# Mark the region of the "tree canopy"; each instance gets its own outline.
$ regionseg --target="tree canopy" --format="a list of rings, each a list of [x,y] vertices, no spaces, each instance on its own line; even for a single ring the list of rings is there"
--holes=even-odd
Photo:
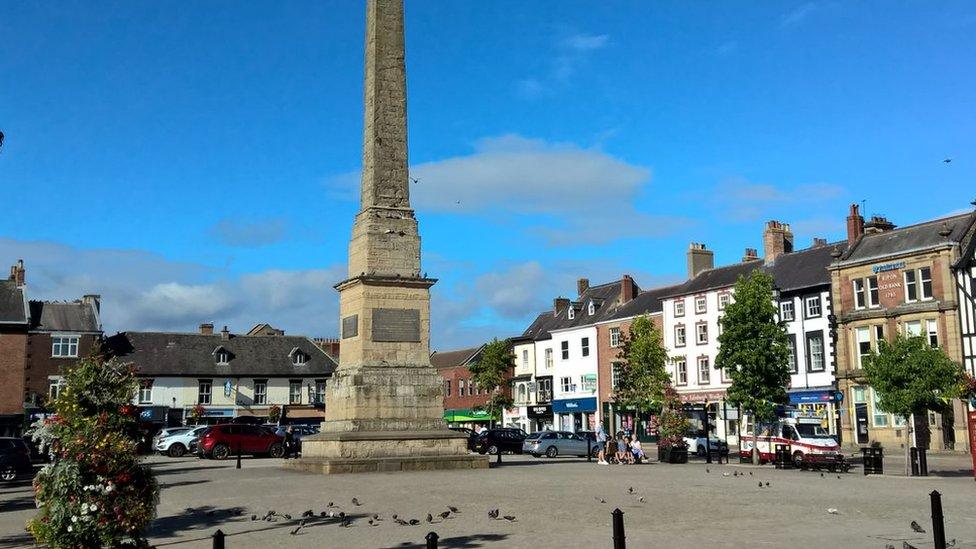
[[[966,375],[962,367],[948,358],[941,349],[931,347],[923,337],[906,338],[899,335],[893,342],[880,341],[877,349],[863,359],[867,380],[878,394],[878,405],[882,411],[907,417],[928,410],[943,410],[951,399],[960,396],[966,381]]]
[[[788,403],[786,388],[790,380],[788,339],[784,325],[776,319],[777,308],[774,304],[774,281],[770,275],[757,269],[752,272],[749,277],[740,277],[735,286],[733,301],[727,305],[720,321],[723,333],[718,338],[720,345],[714,368],[723,369],[732,382],[727,391],[726,401],[739,405],[761,422],[775,421],[775,406]]]
[[[646,409],[656,405],[660,405],[664,398],[664,392],[671,380],[666,366],[669,358],[663,343],[660,331],[648,316],[640,316],[633,321],[627,335],[621,334],[622,349],[618,356],[621,360],[617,367],[613,395],[615,401],[623,405]]]
[[[511,346],[508,340],[499,340],[495,338],[485,346],[478,361],[469,366],[473,382],[480,388],[489,392],[490,396],[489,400],[483,407],[491,417],[497,419],[501,417],[502,410],[511,406],[513,402],[511,397],[496,389],[511,384],[506,375],[514,366],[515,357],[511,350]]]

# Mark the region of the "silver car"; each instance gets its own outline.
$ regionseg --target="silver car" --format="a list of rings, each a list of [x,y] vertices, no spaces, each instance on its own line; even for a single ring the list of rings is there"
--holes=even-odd
[[[589,454],[596,456],[598,452],[598,445],[575,433],[563,431],[543,431],[529,435],[523,442],[523,453],[530,454],[536,457],[546,456],[553,459],[559,455],[565,455],[585,457]]]

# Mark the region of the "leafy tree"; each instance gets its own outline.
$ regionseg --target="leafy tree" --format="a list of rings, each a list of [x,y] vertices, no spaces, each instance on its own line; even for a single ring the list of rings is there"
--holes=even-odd
[[[772,276],[757,269],[747,277],[740,277],[735,286],[733,302],[726,306],[721,322],[722,332],[718,339],[720,346],[714,368],[724,370],[732,382],[727,391],[726,401],[743,409],[753,416],[756,427],[754,431],[758,437],[759,423],[770,423],[776,420],[776,406],[788,403],[786,388],[790,380],[788,339],[784,324],[776,320],[777,309],[774,303],[774,282]]]
[[[56,416],[35,424],[30,434],[53,460],[41,470],[34,481],[35,497],[39,512],[26,526],[38,542],[52,548],[108,547],[148,547],[141,533],[155,516],[158,499],[158,486],[149,467],[139,464],[138,449],[137,408],[131,404],[138,388],[134,367],[92,355],[64,372],[66,384],[53,404]]]
[[[684,438],[690,428],[689,422],[682,410],[680,397],[669,381],[664,387],[662,393],[662,411],[659,423],[659,448],[680,448],[686,446]]]
[[[506,375],[514,366],[515,356],[511,351],[511,346],[508,340],[499,340],[495,338],[490,342],[486,344],[478,361],[468,367],[473,381],[478,387],[487,391],[490,395],[488,402],[481,408],[487,411],[493,421],[500,418],[503,410],[512,406],[514,399],[500,391],[502,387],[510,385]]]
[[[931,347],[923,337],[906,338],[899,335],[893,342],[880,341],[877,350],[872,351],[863,361],[866,378],[878,395],[878,407],[885,412],[903,416],[908,419],[907,428],[909,439],[913,430],[912,415],[917,414],[927,415],[928,410],[942,411],[946,409],[952,399],[962,395],[968,382],[966,374],[961,365],[954,362],[940,349]],[[910,445],[906,444],[906,475],[910,467]]]
[[[666,368],[669,358],[660,332],[652,320],[646,316],[640,316],[633,321],[627,334],[622,336],[622,349],[618,356],[622,360],[617,368],[616,383],[613,393],[614,400],[622,405],[647,410],[661,405],[664,399],[664,392],[671,380]]]

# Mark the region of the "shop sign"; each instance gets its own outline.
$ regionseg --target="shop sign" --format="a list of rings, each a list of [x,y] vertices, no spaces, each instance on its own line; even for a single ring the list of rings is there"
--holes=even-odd
[[[552,406],[546,405],[541,405],[539,406],[529,406],[527,412],[528,417],[533,418],[550,418],[552,415]]]
[[[834,393],[831,391],[804,391],[802,392],[793,392],[789,393],[789,399],[791,404],[829,402],[833,400]]]
[[[583,391],[595,391],[597,386],[597,378],[596,374],[585,374],[583,377]]]
[[[553,401],[552,408],[554,413],[567,413],[596,412],[596,397],[589,398],[567,399]]]
[[[905,268],[905,261],[883,264],[872,266],[872,270],[875,274],[889,271],[898,270]]]
[[[718,391],[706,391],[690,393],[679,393],[679,396],[682,402],[690,403],[713,402],[723,400],[725,397],[725,390],[720,390]]]
[[[209,417],[234,417],[234,410],[231,408],[206,408],[202,416]],[[191,409],[189,407],[186,412],[189,413]]]

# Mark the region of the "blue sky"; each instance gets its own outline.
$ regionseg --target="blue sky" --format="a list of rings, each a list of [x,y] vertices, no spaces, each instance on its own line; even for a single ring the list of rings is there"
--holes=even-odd
[[[847,204],[866,201],[866,209],[903,225],[967,209],[976,195],[975,107],[976,9],[970,2],[894,2],[879,6],[844,2],[761,2],[687,3],[548,1],[449,2],[406,0],[410,170],[420,181],[412,190],[423,237],[425,271],[441,279],[433,294],[433,344],[442,349],[518,333],[554,296],[572,294],[579,275],[599,284],[631,273],[644,288],[682,279],[688,242],[705,241],[721,264],[739,260],[745,247],[761,248],[762,224],[770,218],[792,223],[799,247],[819,236],[842,240]],[[25,258],[32,296],[61,299],[102,292],[105,328],[183,330],[209,320],[239,332],[265,320],[293,332],[326,337],[336,333],[337,297],[330,285],[342,278],[358,183],[362,124],[363,1],[312,2],[117,2],[93,6],[86,2],[0,3],[0,127],[7,137],[0,155],[0,262]]]

